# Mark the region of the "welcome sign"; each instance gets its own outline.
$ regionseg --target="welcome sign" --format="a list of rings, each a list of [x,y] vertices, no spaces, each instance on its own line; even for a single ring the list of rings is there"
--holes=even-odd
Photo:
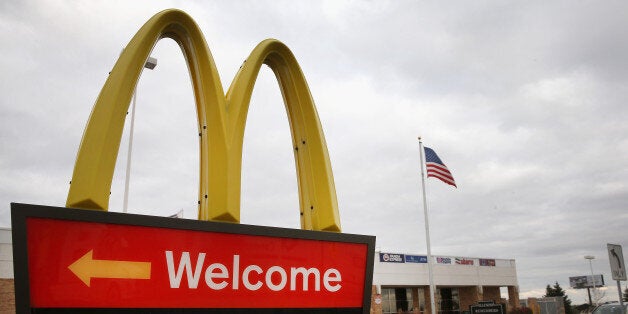
[[[48,313],[84,312],[89,309],[115,313],[123,312],[144,313],[159,311],[198,312],[240,313],[245,309],[260,313],[275,313],[279,311],[299,313],[322,311],[326,313],[367,313],[370,303],[375,238],[370,236],[276,228],[102,212],[19,204],[12,204],[16,297],[17,310],[21,313],[44,311]]]

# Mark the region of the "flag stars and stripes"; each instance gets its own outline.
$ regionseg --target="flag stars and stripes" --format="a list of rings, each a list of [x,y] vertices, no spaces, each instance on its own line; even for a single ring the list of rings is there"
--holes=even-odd
[[[454,179],[451,173],[445,164],[441,160],[432,148],[424,147],[426,162],[427,177],[434,177],[442,181],[447,184],[457,187]]]

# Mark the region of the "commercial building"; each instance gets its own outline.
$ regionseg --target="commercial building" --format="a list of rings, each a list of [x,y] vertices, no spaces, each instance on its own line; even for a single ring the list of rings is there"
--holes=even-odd
[[[518,287],[515,260],[509,259],[478,258],[450,256],[433,256],[433,278],[435,286],[435,301],[437,313],[442,314],[461,314],[469,311],[470,306],[482,301],[492,301],[498,304],[504,304],[506,309],[519,307]],[[431,313],[429,286],[429,273],[427,261],[427,256],[395,253],[376,252],[375,256],[371,313]],[[506,300],[502,300],[502,290],[509,296]]]

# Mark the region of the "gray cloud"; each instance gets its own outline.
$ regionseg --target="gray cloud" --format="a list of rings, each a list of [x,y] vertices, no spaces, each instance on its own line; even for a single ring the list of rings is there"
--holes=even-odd
[[[163,9],[177,6],[190,14],[202,28],[217,65],[225,91],[243,60],[258,42],[269,37],[280,39],[292,49],[308,79],[324,129],[331,157],[344,232],[377,235],[377,246],[385,251],[426,252],[421,203],[417,136],[422,135],[426,145],[435,149],[452,171],[460,188],[454,189],[430,178],[428,182],[432,247],[434,254],[516,258],[522,295],[534,295],[555,281],[568,288],[568,277],[589,273],[583,255],[597,255],[594,268],[610,280],[605,248],[607,242],[626,244],[628,189],[626,125],[627,74],[627,5],[621,2],[593,3],[500,3],[489,1],[468,4],[418,3],[409,1],[223,2],[7,1],[0,4],[0,40],[7,44],[0,46],[0,117],[0,171],[0,226],[10,226],[9,203],[14,201],[63,206],[83,128],[100,89],[122,48],[149,17]],[[195,218],[198,183],[198,139],[192,91],[182,55],[173,41],[163,40],[152,53],[160,62],[155,71],[145,71],[138,85],[138,102],[129,209],[136,214],[168,215],[184,208],[186,218]],[[272,72],[264,68],[254,91],[245,137],[242,186],[242,222],[299,228],[297,184],[289,130],[282,99]],[[128,129],[120,147],[110,204],[111,211],[121,211]],[[576,303],[584,302],[582,292],[568,291]]]

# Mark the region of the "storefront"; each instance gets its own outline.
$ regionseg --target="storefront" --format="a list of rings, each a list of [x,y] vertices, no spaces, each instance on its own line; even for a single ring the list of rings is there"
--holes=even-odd
[[[519,303],[515,261],[511,259],[498,259],[443,256],[433,256],[433,277],[436,288],[435,293],[435,303],[438,314],[462,314],[467,312],[470,306],[475,304],[479,301],[493,301],[497,303],[503,303],[505,307],[516,307]],[[428,261],[427,256],[395,253],[376,252],[375,256],[373,285],[372,313],[430,313],[429,280]],[[502,290],[507,291],[508,299],[502,300]]]

